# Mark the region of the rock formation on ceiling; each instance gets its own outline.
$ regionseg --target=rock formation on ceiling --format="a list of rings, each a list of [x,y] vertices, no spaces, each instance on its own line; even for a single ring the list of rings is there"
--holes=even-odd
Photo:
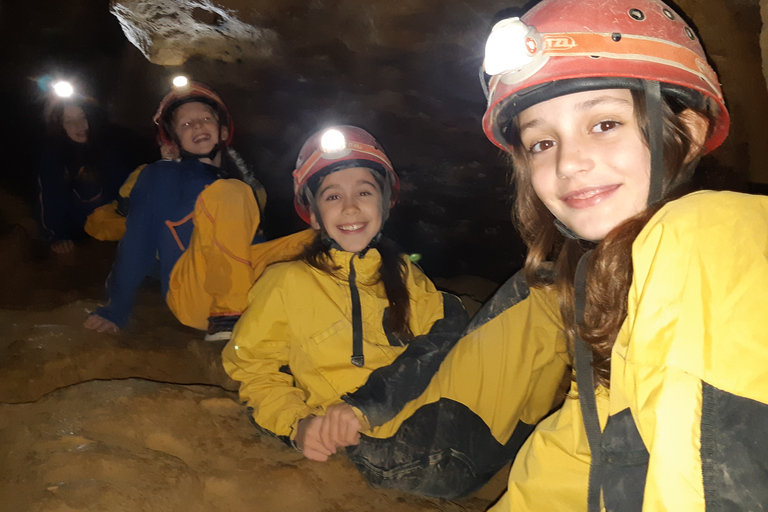
[[[271,30],[257,28],[242,21],[230,10],[217,5],[210,0],[119,0],[112,3],[111,11],[118,19],[128,40],[140,50],[150,62],[162,65],[180,65],[192,56],[198,55],[217,59],[226,62],[234,62],[246,56],[250,58],[267,58],[271,56],[274,34]]]

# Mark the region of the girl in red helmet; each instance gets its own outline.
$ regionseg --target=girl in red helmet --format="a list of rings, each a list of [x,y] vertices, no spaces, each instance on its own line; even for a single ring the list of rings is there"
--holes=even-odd
[[[426,391],[395,418],[368,435],[384,440],[400,435],[410,422],[432,407],[462,411],[450,420],[474,443],[490,437],[501,454],[514,455],[515,435],[525,436],[536,425],[512,464],[508,489],[493,511],[606,510],[610,511],[711,510],[762,510],[768,501],[768,444],[762,431],[768,418],[768,338],[763,319],[768,301],[768,198],[728,192],[694,191],[691,178],[700,156],[718,146],[728,133],[729,120],[719,83],[694,32],[674,10],[657,0],[543,0],[520,19],[506,19],[495,26],[486,48],[485,72],[491,75],[483,127],[490,140],[513,156],[515,192],[514,218],[529,249],[524,270],[501,288],[450,353]],[[493,454],[457,440],[456,457],[465,463],[467,477],[455,485],[462,489],[486,468],[493,468]],[[564,403],[556,397],[563,373],[572,381]],[[436,431],[448,430],[448,423],[437,421]]]
[[[338,126],[321,131],[309,138],[302,148],[293,174],[296,211],[315,230],[314,240],[297,260],[270,266],[250,292],[251,301],[223,354],[224,368],[232,378],[241,382],[240,397],[250,407],[255,424],[291,442],[309,459],[323,461],[339,449],[360,443],[360,424],[378,424],[395,414],[404,403],[420,394],[468,321],[459,299],[437,291],[431,281],[380,232],[399,191],[399,181],[390,162],[376,140],[364,130],[351,126]],[[383,445],[370,448],[384,454]]]
[[[84,327],[102,332],[115,332],[127,323],[136,291],[144,278],[158,269],[167,303],[178,319],[185,325],[208,331],[206,340],[228,339],[233,325],[245,308],[247,291],[257,276],[258,265],[254,263],[254,243],[260,241],[258,230],[266,195],[264,190],[236,154],[227,148],[232,138],[233,125],[227,108],[215,92],[203,84],[193,83],[168,93],[161,103],[155,118],[164,150],[176,158],[157,162],[145,168],[140,174],[130,195],[130,208],[126,223],[126,230],[107,284],[109,301],[87,319]]]

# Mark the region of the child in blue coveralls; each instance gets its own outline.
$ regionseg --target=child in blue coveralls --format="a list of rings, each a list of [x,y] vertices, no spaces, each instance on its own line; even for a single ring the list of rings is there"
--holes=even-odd
[[[137,288],[158,262],[163,292],[170,309],[183,324],[207,331],[206,340],[225,340],[229,338],[232,327],[245,308],[247,291],[256,278],[252,245],[257,234],[266,197],[263,187],[227,148],[232,138],[233,126],[230,114],[220,97],[208,87],[197,82],[170,92],[162,101],[155,118],[162,141],[178,151],[180,159],[158,161],[142,171],[132,192],[125,233],[107,283],[109,300],[86,320],[84,327],[101,332],[116,332],[127,324]]]

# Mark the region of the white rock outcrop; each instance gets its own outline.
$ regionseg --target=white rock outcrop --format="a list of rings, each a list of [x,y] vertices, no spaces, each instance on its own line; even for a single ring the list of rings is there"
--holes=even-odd
[[[192,56],[201,56],[226,62],[235,62],[241,59],[268,58],[272,55],[277,36],[272,30],[255,27],[238,19],[237,12],[220,6],[209,0],[111,0],[110,11],[117,18],[126,36],[153,64],[179,66]]]

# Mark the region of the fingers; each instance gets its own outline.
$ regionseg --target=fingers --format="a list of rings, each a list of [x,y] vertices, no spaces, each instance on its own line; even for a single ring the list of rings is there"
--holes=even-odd
[[[335,445],[329,445],[322,440],[320,432],[324,422],[324,417],[320,417],[310,416],[299,421],[297,434],[295,441],[304,455],[312,460],[325,461],[328,457],[336,452]]]
[[[330,443],[335,447],[343,447],[359,443],[359,435],[360,423],[356,416],[352,407],[346,404],[336,404],[327,409],[322,431],[321,432],[324,442]]]
[[[324,462],[328,460],[329,455],[326,454],[320,451],[316,450],[311,447],[305,447],[302,453],[305,457],[311,460],[320,462]]]
[[[309,459],[319,461],[326,461],[330,455],[335,454],[338,448],[354,445],[360,443],[360,424],[352,407],[346,404],[338,404],[328,408],[325,416],[313,416],[305,418],[299,421],[295,441],[302,453]]]

